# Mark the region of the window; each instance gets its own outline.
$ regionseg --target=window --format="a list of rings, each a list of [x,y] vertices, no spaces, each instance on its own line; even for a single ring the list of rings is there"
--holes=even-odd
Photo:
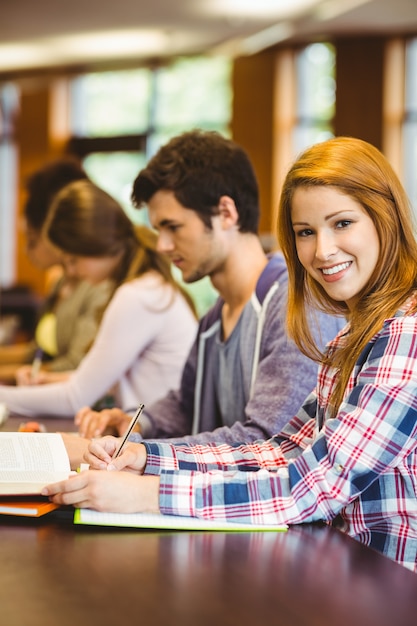
[[[135,221],[143,221],[143,213],[132,210],[130,203],[131,185],[137,173],[157,149],[171,137],[187,129],[198,128],[218,131],[228,135],[231,112],[231,61],[223,57],[199,57],[195,58],[182,58],[165,67],[85,74],[73,80],[71,93],[72,129],[73,137],[68,148],[83,158],[86,169],[94,181],[117,198]]]
[[[97,137],[129,135],[135,133],[145,133],[149,126],[149,106],[151,95],[151,87],[152,71],[146,68],[113,72],[103,72],[86,74],[75,79],[72,84],[72,127],[74,135],[81,137]]]
[[[83,158],[84,165],[91,178],[108,192],[119,200],[129,215],[136,221],[143,221],[143,215],[132,209],[130,199],[132,181],[141,167],[146,163],[146,142],[150,116],[149,111],[151,97],[152,73],[148,68],[143,69],[85,74],[72,81],[71,95],[72,129],[73,137],[68,148]]]
[[[333,136],[332,124],[335,110],[335,52],[333,46],[327,43],[316,43],[307,46],[300,51],[297,57],[297,124],[295,130],[294,146],[296,154],[310,145],[327,139]]]
[[[218,131],[225,135],[229,134],[232,98],[231,87],[231,60],[223,57],[179,58],[167,66],[120,71],[86,74],[73,80],[71,93],[72,129],[73,135],[68,148],[83,158],[84,165],[92,180],[120,201],[125,210],[134,222],[147,222],[147,211],[138,211],[132,207],[130,199],[132,184],[137,174],[159,147],[171,137],[184,131],[196,128]],[[186,286],[194,297],[199,314],[203,313],[213,301],[216,295],[208,279]]]
[[[13,138],[14,132],[13,124],[18,104],[18,90],[13,84],[6,84],[0,87],[0,286],[7,287],[15,283],[15,266],[10,260],[15,258],[15,249],[16,217],[15,213],[11,208],[17,205],[16,191],[17,187],[17,149]]]
[[[154,78],[154,99],[152,108],[153,114],[153,131],[150,140],[151,144],[148,152],[152,153],[171,137],[181,132],[198,127],[205,130],[216,130],[227,136],[229,132],[232,99],[231,88],[231,62],[223,57],[201,57],[181,59],[171,65],[155,71]]]

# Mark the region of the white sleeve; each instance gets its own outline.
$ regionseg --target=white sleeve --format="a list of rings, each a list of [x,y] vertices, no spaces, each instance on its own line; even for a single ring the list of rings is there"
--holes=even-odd
[[[62,417],[72,417],[81,407],[93,404],[109,390],[132,365],[146,346],[158,333],[166,318],[156,313],[161,310],[161,289],[146,289],[146,281],[138,279],[121,286],[115,293],[105,312],[95,341],[92,347],[68,381],[45,385],[21,387],[0,386],[0,402],[4,402],[12,412],[26,416],[51,415]]]

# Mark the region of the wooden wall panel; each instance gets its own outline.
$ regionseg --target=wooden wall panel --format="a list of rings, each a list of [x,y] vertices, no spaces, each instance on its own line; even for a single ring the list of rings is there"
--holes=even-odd
[[[336,81],[337,85],[336,96],[335,134],[358,137],[371,143],[382,150],[383,102],[383,76],[385,39],[377,37],[368,38],[359,38],[343,39],[335,41],[336,51]]]
[[[19,113],[16,122],[16,138],[18,149],[19,170],[18,174],[19,188],[18,192],[17,273],[17,282],[31,287],[36,294],[43,296],[47,290],[48,280],[48,274],[38,269],[31,264],[26,255],[22,213],[26,197],[25,184],[27,177],[46,162],[62,153],[62,143],[57,142],[54,134],[51,130],[56,119],[55,94],[55,80],[46,78],[22,81],[20,99]]]
[[[234,63],[233,82],[233,97],[232,130],[233,139],[247,151],[255,168],[260,188],[260,200],[261,208],[260,233],[269,233],[271,221],[273,134],[272,132],[275,60],[275,52],[271,50],[251,56],[238,58]]]

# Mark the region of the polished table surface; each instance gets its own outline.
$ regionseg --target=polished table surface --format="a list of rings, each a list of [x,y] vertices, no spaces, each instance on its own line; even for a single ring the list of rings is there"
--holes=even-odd
[[[417,623],[417,575],[330,527],[310,525],[294,526],[285,533],[160,532],[152,531],[73,526],[71,509],[61,509],[37,520],[5,516],[0,516],[0,624],[7,626],[52,626],[136,624],[147,626],[238,626],[268,624],[287,626],[411,626]]]
[[[59,431],[64,432],[71,432],[76,430],[72,419],[62,418],[53,418],[49,417],[41,418],[31,418],[15,415],[11,415],[0,427],[0,431],[8,431],[12,432],[18,430],[20,425],[26,422],[36,421],[45,427],[46,432],[55,432]]]
[[[0,522],[0,624],[7,626],[56,626],[126,624],[200,626],[237,626],[269,624],[288,626],[411,626],[417,623],[417,576],[332,528],[308,526],[293,527],[286,533],[245,533],[161,532],[81,527],[72,525],[69,512],[63,511],[44,520],[3,517]]]

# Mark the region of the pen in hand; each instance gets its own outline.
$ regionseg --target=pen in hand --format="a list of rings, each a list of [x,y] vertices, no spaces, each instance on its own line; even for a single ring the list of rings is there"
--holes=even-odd
[[[31,372],[31,379],[34,380],[36,379],[38,374],[41,367],[42,362],[43,352],[41,348],[37,348],[36,350],[34,359],[32,363]]]
[[[144,408],[144,404],[140,404],[135,414],[132,418],[126,431],[118,447],[112,456],[112,460],[118,457],[121,453],[132,431],[140,417],[141,414]]]

